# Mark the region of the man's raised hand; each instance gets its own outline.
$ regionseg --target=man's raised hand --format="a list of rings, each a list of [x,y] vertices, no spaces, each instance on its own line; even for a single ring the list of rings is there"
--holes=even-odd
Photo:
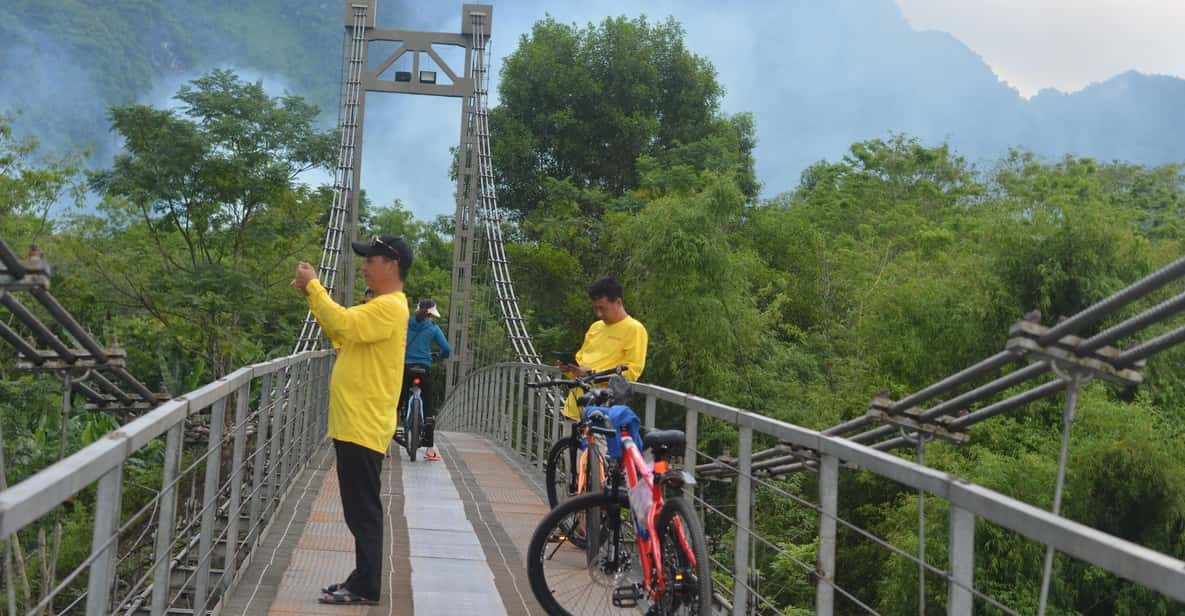
[[[290,285],[305,292],[308,283],[316,278],[316,272],[309,262],[301,261],[297,267],[295,275]]]

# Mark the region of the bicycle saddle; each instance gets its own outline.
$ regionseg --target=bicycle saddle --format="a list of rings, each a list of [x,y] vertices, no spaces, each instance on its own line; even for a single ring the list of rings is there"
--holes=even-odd
[[[651,449],[656,456],[660,456],[672,454],[681,455],[686,442],[685,433],[680,430],[654,430],[646,433],[643,437],[643,449]]]

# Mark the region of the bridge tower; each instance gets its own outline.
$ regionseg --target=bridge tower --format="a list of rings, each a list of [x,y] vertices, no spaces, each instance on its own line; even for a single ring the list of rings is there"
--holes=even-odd
[[[339,120],[341,134],[334,200],[327,226],[319,275],[341,305],[351,304],[354,276],[353,256],[346,242],[357,239],[366,92],[383,92],[448,97],[461,99],[461,120],[458,152],[452,283],[447,336],[455,354],[448,360],[446,381],[450,389],[473,367],[471,308],[475,300],[473,276],[480,244],[483,240],[492,275],[491,282],[511,344],[519,361],[539,362],[516,299],[502,240],[490,150],[487,112],[489,52],[487,44],[491,34],[492,5],[463,4],[461,33],[446,33],[377,29],[375,17],[377,0],[345,0],[345,25],[348,39],[343,64],[342,103]],[[320,330],[310,313],[298,341],[296,351],[312,349],[319,344]],[[396,48],[370,71],[369,47],[374,42],[394,43]],[[464,49],[463,67],[451,67],[434,48],[447,45]],[[438,70],[422,70],[429,64]]]

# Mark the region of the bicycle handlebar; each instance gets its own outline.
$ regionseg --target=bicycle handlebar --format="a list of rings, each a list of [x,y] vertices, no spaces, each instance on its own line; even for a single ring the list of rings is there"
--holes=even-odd
[[[533,388],[556,387],[570,387],[568,388],[580,387],[587,391],[591,390],[594,383],[608,382],[612,377],[621,375],[625,371],[625,366],[619,366],[605,371],[594,372],[587,376],[570,379],[551,379],[534,383],[528,383],[526,387]]]

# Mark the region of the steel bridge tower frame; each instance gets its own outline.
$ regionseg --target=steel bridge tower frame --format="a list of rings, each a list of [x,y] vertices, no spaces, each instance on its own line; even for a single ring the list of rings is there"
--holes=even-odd
[[[375,16],[377,0],[345,0],[345,22],[348,44],[344,53],[342,95],[339,123],[341,135],[333,205],[326,231],[319,274],[340,305],[352,305],[355,269],[348,241],[357,241],[366,92],[383,92],[460,98],[462,105],[457,171],[453,266],[448,338],[455,352],[447,361],[446,387],[450,389],[473,368],[474,357],[470,337],[471,309],[473,302],[473,272],[478,239],[475,230],[483,223],[493,271],[493,284],[510,341],[520,361],[539,362],[514,293],[502,241],[490,150],[486,101],[488,93],[488,47],[493,10],[491,5],[464,4],[462,8],[462,30],[460,34],[377,29]],[[296,352],[317,347],[321,328],[309,313],[298,339]],[[372,70],[367,70],[371,42],[395,42],[401,45]],[[457,72],[434,51],[433,45],[462,47],[465,51],[464,66]],[[422,54],[428,56],[452,83],[436,83],[436,73],[420,70]],[[392,79],[381,78],[400,58],[411,53],[411,71],[397,71]]]

